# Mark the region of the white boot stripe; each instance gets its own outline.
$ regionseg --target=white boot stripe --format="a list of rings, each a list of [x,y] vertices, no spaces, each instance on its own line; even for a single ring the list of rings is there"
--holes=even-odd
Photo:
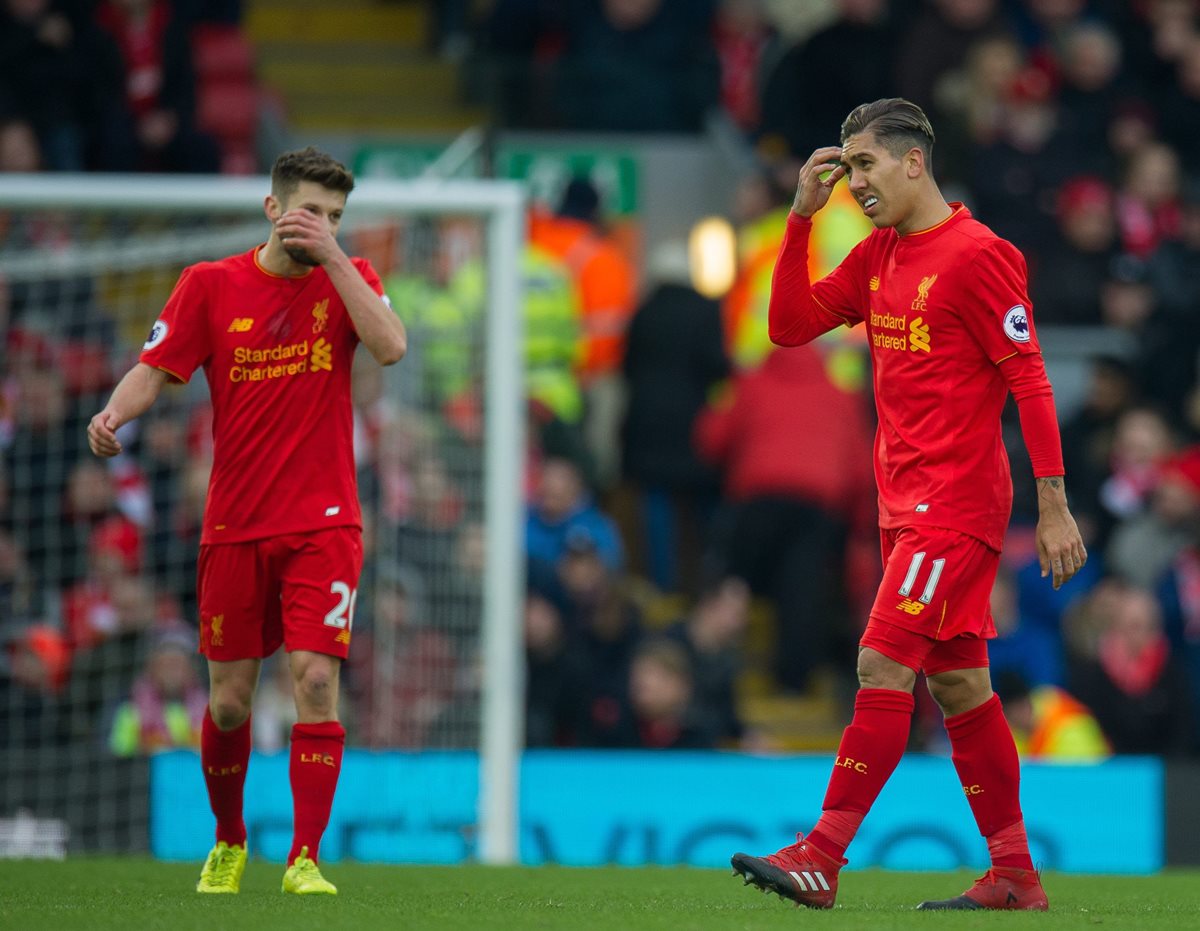
[[[816,878],[823,890],[828,891],[830,888],[822,872],[818,871],[814,873]]]
[[[817,891],[818,886],[811,872],[807,871],[802,871],[803,875],[807,880],[812,891]]]
[[[799,886],[802,891],[809,891],[809,888],[806,884],[804,879],[795,871],[789,871],[789,873]],[[813,891],[815,891],[815,884],[813,887]]]

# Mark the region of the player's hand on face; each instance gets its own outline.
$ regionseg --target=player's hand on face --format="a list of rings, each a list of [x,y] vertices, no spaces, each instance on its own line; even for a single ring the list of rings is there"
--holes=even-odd
[[[106,458],[114,456],[122,451],[122,447],[115,434],[115,430],[119,425],[117,415],[109,411],[102,411],[92,418],[87,429],[88,440],[91,451],[97,456]]]
[[[1087,552],[1075,521],[1069,511],[1041,516],[1037,525],[1036,538],[1042,577],[1051,576],[1054,590],[1058,589],[1077,574],[1087,562]]]
[[[801,169],[792,209],[797,214],[804,217],[810,217],[828,202],[834,186],[846,173],[846,169],[840,162],[842,150],[840,146],[831,146],[816,149]]]
[[[275,224],[275,230],[281,241],[290,246],[299,247],[319,264],[324,264],[333,258],[341,251],[327,219],[304,209],[292,209],[282,214]]]

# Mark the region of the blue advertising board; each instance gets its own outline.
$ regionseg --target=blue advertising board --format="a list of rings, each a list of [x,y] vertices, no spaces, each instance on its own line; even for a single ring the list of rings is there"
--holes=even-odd
[[[726,866],[733,851],[771,852],[816,821],[833,758],[829,756],[768,757],[731,753],[528,751],[522,759],[520,856],[523,863]],[[331,821],[320,851],[324,860],[350,859],[386,863],[458,863],[475,857],[478,760],[472,752],[375,752],[347,750]],[[1098,873],[1148,873],[1162,869],[1164,848],[1163,767],[1155,758],[1123,758],[1092,765],[1026,764],[1023,768],[1023,806],[1034,859],[1048,870]],[[921,870],[987,866],[987,853],[949,759],[917,755],[904,758],[849,850],[850,866]],[[192,752],[169,752],[153,758],[151,773],[151,845],[156,857],[174,860],[202,860],[212,842],[213,828],[198,760]],[[281,862],[289,848],[292,816],[287,754],[254,757],[248,771],[245,811],[253,854]]]

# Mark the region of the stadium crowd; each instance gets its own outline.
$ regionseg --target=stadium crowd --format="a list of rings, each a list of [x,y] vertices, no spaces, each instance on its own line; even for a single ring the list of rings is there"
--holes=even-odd
[[[728,210],[739,231],[739,277],[722,300],[695,291],[681,246],[650,243],[640,267],[607,230],[603,198],[581,177],[549,211],[533,213],[525,256],[528,418],[525,637],[528,745],[685,748],[770,746],[741,713],[749,627],[766,616],[773,637],[766,674],[774,690],[802,696],[849,663],[879,576],[864,347],[851,333],[800,349],[773,352],[765,337],[765,298],[800,159],[832,139],[853,105],[903,95],[925,107],[939,135],[934,164],[944,189],[1026,254],[1038,328],[1085,327],[1108,336],[1082,403],[1060,411],[1068,490],[1091,556],[1083,573],[1059,592],[1041,578],[1033,546],[1034,494],[1014,415],[1007,428],[1016,491],[1013,524],[992,606],[1000,636],[991,646],[994,678],[1024,752],[1067,759],[1122,753],[1200,753],[1200,380],[1200,5],[1192,0],[835,0],[833,17],[794,39],[765,1],[496,0],[473,26],[474,66],[496,76],[496,115],[510,127],[596,131],[699,132],[715,118],[733,124],[759,161]],[[204,695],[189,657],[195,624],[195,563],[210,451],[208,410],[182,393],[130,430],[125,453],[106,465],[86,454],[84,427],[134,348],[102,309],[101,282],[86,277],[6,286],[0,262],[0,310],[7,334],[0,361],[0,615],[6,647],[0,667],[0,732],[9,746],[83,741],[123,756],[196,743]],[[481,491],[457,466],[481,447],[481,267],[459,258],[426,275],[395,269],[386,287],[411,332],[419,408],[397,403],[374,370],[356,371],[357,446],[368,555],[360,589],[345,714],[352,743],[372,747],[474,744],[474,735],[446,724],[469,719],[478,681],[477,650],[459,619],[479,610],[484,562]],[[158,100],[130,97],[128,20],[164,3],[4,0],[0,53],[0,170],[215,170],[221,161],[190,120],[186,74],[163,76]],[[258,747],[278,749],[290,724],[285,680],[268,667],[254,724]],[[7,247],[57,246],[74,234],[51,215],[0,221]],[[921,746],[943,747],[939,713],[919,705]],[[827,233],[833,245],[866,231],[860,217]],[[163,51],[173,20],[156,20]]]

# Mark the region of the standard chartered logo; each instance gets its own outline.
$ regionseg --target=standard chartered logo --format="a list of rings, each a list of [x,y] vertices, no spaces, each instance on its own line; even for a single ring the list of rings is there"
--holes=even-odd
[[[316,340],[312,347],[311,359],[310,360],[311,371],[315,372],[319,370],[332,371],[332,345],[322,337]]]
[[[246,347],[235,347],[233,353],[233,365],[229,372],[229,380],[234,383],[257,382],[303,374],[309,372],[332,371],[332,344],[322,337],[311,343],[307,340],[289,344],[281,344],[265,349],[257,349]]]

